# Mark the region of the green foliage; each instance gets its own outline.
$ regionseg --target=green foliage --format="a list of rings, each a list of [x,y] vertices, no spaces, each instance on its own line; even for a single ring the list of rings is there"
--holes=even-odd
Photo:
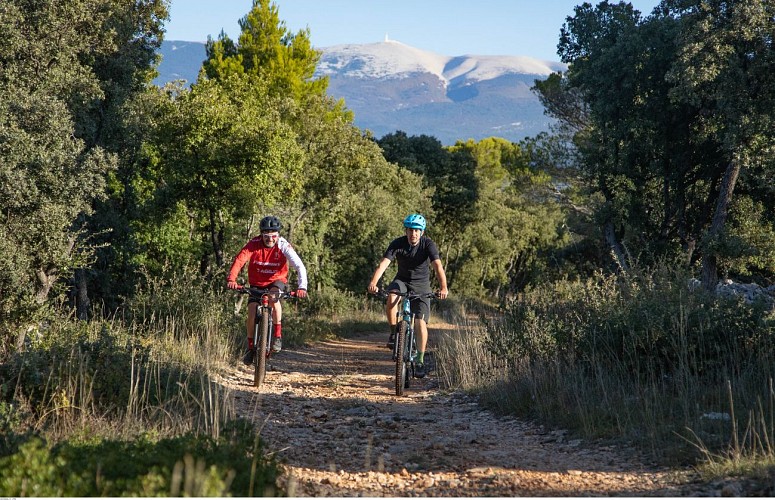
[[[143,207],[149,218],[139,217],[134,225],[137,230],[137,241],[143,244],[140,254],[144,263],[154,268],[190,255],[205,271],[213,265],[216,270],[223,266],[225,241],[238,230],[237,221],[252,216],[261,204],[283,198],[291,200],[300,193],[303,156],[295,141],[294,133],[281,118],[285,106],[293,104],[270,99],[262,82],[252,78],[232,78],[221,81],[203,80],[160,106],[156,113],[155,143],[145,151],[152,161],[158,162],[158,168],[151,173],[153,189]]]
[[[0,458],[0,494],[7,496],[146,496],[273,496],[278,493],[275,482],[278,472],[276,463],[271,459],[255,456],[260,449],[260,441],[249,423],[238,420],[218,438],[189,434],[156,441],[143,437],[130,441],[105,440],[90,442],[64,442],[51,447],[37,437],[26,442],[12,455]]]
[[[457,143],[451,150],[458,155],[467,155],[474,159],[477,191],[472,218],[449,240],[445,249],[449,256],[448,277],[460,293],[470,296],[481,295],[485,289],[494,297],[501,298],[520,290],[540,275],[541,271],[537,260],[540,255],[562,245],[564,237],[560,229],[566,217],[549,189],[549,175],[530,166],[528,157],[519,145],[500,139],[491,138],[478,142]]]
[[[50,416],[55,416],[61,411],[85,411],[86,407],[105,415],[118,416],[132,406],[134,398],[142,397],[142,403],[159,410],[171,410],[186,402],[181,397],[187,391],[194,394],[201,393],[201,385],[206,376],[192,367],[154,361],[153,349],[140,337],[130,337],[121,329],[109,329],[107,324],[101,329],[68,321],[63,321],[59,324],[50,325],[40,340],[34,340],[26,351],[14,354],[0,368],[3,380],[13,381],[17,388],[13,401],[19,398],[27,403],[41,424]],[[142,396],[136,392],[138,387],[143,388]]]
[[[321,52],[312,48],[309,29],[301,30],[295,34],[289,33],[284,22],[280,20],[278,7],[269,0],[254,0],[251,10],[239,22],[241,31],[237,44],[222,32],[217,40],[207,39],[207,58],[202,68],[209,79],[224,80],[233,75],[247,75],[258,76],[268,82],[272,95],[292,95],[298,102],[312,96],[322,97],[326,94],[327,78],[312,79]]]
[[[8,0],[0,10],[0,28],[4,34],[0,47],[0,141],[3,145],[0,155],[0,225],[3,242],[0,264],[4,278],[0,284],[0,308],[8,313],[10,330],[33,318],[35,307],[62,290],[54,290],[55,285],[71,277],[76,269],[89,263],[98,242],[90,240],[97,232],[88,227],[88,218],[94,202],[105,194],[105,174],[116,167],[116,158],[105,140],[115,130],[120,119],[117,110],[130,93],[136,90],[154,58],[154,33],[158,34],[159,19],[167,15],[161,0],[149,0],[130,4],[117,0],[58,2],[53,1],[31,2]]]
[[[0,387],[0,396],[3,396],[0,400],[0,457],[13,454],[18,450],[19,445],[29,438],[30,433],[29,428],[29,422],[30,418],[29,411],[21,404],[6,401],[5,391],[10,390],[7,383]]]
[[[0,135],[4,144],[0,169],[0,198],[3,256],[0,260],[4,277],[0,282],[0,308],[10,311],[13,324],[29,318],[26,307],[33,296],[39,304],[45,301],[57,278],[70,276],[74,268],[87,262],[91,251],[82,239],[84,232],[78,218],[90,211],[90,201],[104,190],[103,174],[112,167],[112,159],[102,151],[87,151],[83,142],[73,136],[73,123],[65,102],[55,97],[19,87],[11,88],[0,82]]]
[[[435,233],[452,233],[460,231],[475,218],[474,206],[478,192],[478,180],[475,173],[476,165],[474,158],[467,154],[459,154],[444,147],[437,139],[424,135],[408,137],[404,132],[399,131],[393,134],[387,134],[377,141],[386,160],[399,165],[421,176],[425,185],[433,190],[434,226],[441,229]]]
[[[549,191],[549,177],[534,161],[542,151],[534,143],[529,150],[500,138],[461,142],[450,148],[443,148],[437,140],[426,136],[408,137],[402,132],[387,135],[378,141],[386,158],[422,176],[424,184],[433,190],[433,214],[428,232],[439,244],[448,280],[459,294],[475,297],[487,294],[500,298],[522,288],[544,272],[537,260],[539,255],[557,248],[564,240],[559,228],[565,217]]]
[[[771,43],[773,2],[768,0],[726,2],[712,5],[700,1],[676,2],[665,0],[651,17],[643,19],[629,4],[602,2],[595,7],[587,3],[577,7],[562,29],[558,53],[570,65],[564,80],[559,75],[536,87],[553,115],[563,121],[565,132],[570,131],[581,156],[581,164],[588,180],[596,185],[607,201],[596,210],[600,224],[610,229],[606,241],[614,249],[639,249],[629,257],[654,263],[664,256],[694,262],[702,257],[718,256],[729,269],[746,263],[731,264],[734,256],[715,244],[720,228],[708,232],[719,198],[726,204],[733,193],[719,193],[719,185],[729,166],[735,164],[747,171],[744,183],[735,190],[769,206],[772,198],[759,187],[771,177],[773,99]],[[751,223],[740,218],[731,225]]]
[[[305,263],[310,279],[310,286],[319,291],[325,288],[356,291],[362,291],[389,241],[401,233],[401,222],[407,213],[414,211],[430,213],[430,193],[424,188],[420,177],[385,160],[376,144],[357,129],[334,101],[328,98],[310,98],[303,106],[294,110],[295,114],[286,117],[297,133],[297,141],[304,151],[304,175],[301,199],[284,199],[275,205],[265,204],[260,213],[274,213],[280,217],[286,228],[285,233]],[[244,235],[231,246],[235,252],[244,244]]]
[[[768,279],[773,282],[772,276],[768,276],[770,270],[775,269],[775,221],[770,218],[763,202],[755,202],[747,196],[740,196],[731,211],[732,224],[727,233],[725,247],[720,253],[726,256],[726,267],[734,274],[756,282],[766,283]]]
[[[651,269],[634,269],[626,278],[600,274],[588,280],[558,281],[528,289],[506,309],[504,318],[483,313],[480,325],[446,338],[440,352],[445,359],[443,376],[457,386],[480,393],[483,402],[501,411],[536,419],[586,437],[629,440],[663,463],[694,463],[703,456],[693,444],[701,440],[703,448],[714,453],[745,441],[745,452],[735,445],[731,451],[754,458],[767,451],[772,408],[761,401],[772,401],[774,315],[759,304],[716,298],[689,286],[687,273],[678,266],[664,266]],[[735,416],[760,415],[744,429],[728,420],[712,417],[731,413]],[[475,366],[466,365],[465,358],[446,351],[457,345],[463,351],[474,354]],[[751,426],[756,426],[759,437],[750,440]]]
[[[0,403],[0,457],[0,490],[5,494],[112,496],[120,494],[155,495],[276,495],[274,483],[277,473],[275,463],[263,456],[262,447],[250,422],[235,421],[226,391],[211,380],[211,374],[218,364],[232,360],[237,349],[231,326],[238,326],[240,339],[245,334],[228,310],[229,304],[224,295],[201,288],[202,283],[181,281],[166,282],[150,278],[124,315],[110,321],[77,322],[61,317],[32,336],[24,352],[17,352],[0,366],[0,378],[3,382]],[[47,445],[29,431],[34,428],[36,434],[59,444]]]
[[[675,373],[678,369],[686,369],[691,375],[704,375],[717,382],[732,373],[739,373],[758,360],[768,358],[773,354],[771,346],[774,324],[764,308],[711,297],[699,291],[689,292],[687,274],[658,268],[621,277],[599,275],[589,279],[569,282],[562,281],[527,292],[521,299],[513,302],[506,313],[508,334],[498,333],[488,341],[494,353],[508,358],[553,359],[557,357],[571,361],[575,364],[594,363],[611,370],[622,371],[634,377],[658,377]]]

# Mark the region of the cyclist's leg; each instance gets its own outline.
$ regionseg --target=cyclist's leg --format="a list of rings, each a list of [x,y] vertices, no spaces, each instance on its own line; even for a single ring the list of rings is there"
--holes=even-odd
[[[253,344],[253,335],[256,316],[256,312],[258,304],[257,302],[249,301],[248,304],[248,311],[246,323],[246,330],[248,342],[248,348],[252,350],[255,346]]]
[[[247,345],[247,349],[243,358],[243,363],[247,365],[253,365],[255,348],[253,336],[254,332],[258,303],[251,298],[248,303],[248,311],[246,323]]]
[[[273,351],[280,352],[282,345],[279,340],[282,336],[282,315],[283,311],[282,306],[282,302],[276,296],[271,296],[270,300],[272,304],[273,336],[275,340],[273,342]],[[271,284],[269,290],[275,292],[281,292],[285,290],[285,283],[281,281],[276,281]]]
[[[428,337],[427,323],[423,319],[419,318],[415,318],[415,331],[417,334],[417,345],[418,353],[424,353],[426,349]]]
[[[397,318],[398,309],[401,298],[400,296],[389,292],[393,291],[400,292],[406,292],[406,284],[399,280],[393,280],[387,287],[388,296],[386,301],[385,310],[390,332],[387,347],[392,349],[394,347],[397,330],[398,316]]]
[[[427,373],[425,365],[425,354],[427,346],[428,338],[427,320],[429,317],[429,304],[426,303],[428,299],[418,299],[413,304],[415,311],[415,321],[416,343],[417,348],[416,361],[414,365],[414,376],[420,378],[425,377]]]
[[[393,280],[387,287],[388,296],[386,302],[386,314],[388,322],[391,327],[391,332],[395,333],[395,328],[397,321],[397,315],[398,305],[400,301],[400,296],[389,292],[393,291],[397,291],[402,293],[406,292],[407,288],[405,283],[399,280]]]
[[[412,310],[415,316],[415,329],[417,336],[417,346],[419,361],[423,362],[423,357],[426,350],[428,338],[427,322],[430,320],[430,299],[426,297],[414,299],[412,305]],[[413,291],[419,294],[430,293],[430,287],[416,287]]]

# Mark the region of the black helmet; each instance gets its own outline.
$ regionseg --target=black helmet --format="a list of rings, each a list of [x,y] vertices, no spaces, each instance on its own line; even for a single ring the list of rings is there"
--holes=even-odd
[[[260,222],[260,231],[262,232],[267,231],[278,232],[282,229],[282,225],[280,221],[277,217],[271,216],[265,216]]]

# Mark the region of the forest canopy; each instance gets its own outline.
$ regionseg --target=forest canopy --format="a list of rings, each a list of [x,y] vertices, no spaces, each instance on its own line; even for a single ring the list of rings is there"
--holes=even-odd
[[[167,15],[165,1],[28,2],[10,0],[0,8],[0,141],[0,306],[5,334],[11,334],[52,303],[74,308],[81,319],[93,316],[92,303],[112,311],[133,295],[147,274],[192,273],[219,287],[232,256],[256,230],[256,221],[265,214],[277,214],[309,269],[313,289],[361,292],[388,241],[401,234],[400,220],[409,212],[421,212],[431,221],[427,233],[439,243],[452,288],[462,295],[500,301],[542,281],[669,259],[696,271],[710,289],[720,276],[771,284],[775,265],[775,187],[773,1],[665,0],[648,16],[624,2],[578,5],[562,27],[557,51],[569,71],[536,82],[535,90],[558,125],[554,131],[516,144],[496,137],[443,147],[436,138],[395,132],[378,139],[354,126],[346,103],[326,96],[327,80],[312,77],[320,54],[311,44],[309,30],[290,33],[270,0],[257,0],[240,22],[241,31],[235,39],[224,33],[207,43],[207,56],[197,82],[157,87],[151,84]]]

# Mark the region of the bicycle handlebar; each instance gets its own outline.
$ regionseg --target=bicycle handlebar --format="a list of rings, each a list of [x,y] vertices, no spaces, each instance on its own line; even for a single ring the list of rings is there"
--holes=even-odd
[[[296,290],[288,292],[289,291],[284,291],[265,289],[253,287],[241,286],[233,290],[258,298],[262,297],[264,295],[269,295],[280,299],[297,298],[297,292]]]
[[[420,298],[439,298],[439,292],[429,292],[421,294],[416,293],[412,291],[403,292],[396,290],[380,290],[378,289],[376,293],[371,294],[383,299],[387,298],[388,294],[393,294],[402,297],[408,297],[409,299]]]

